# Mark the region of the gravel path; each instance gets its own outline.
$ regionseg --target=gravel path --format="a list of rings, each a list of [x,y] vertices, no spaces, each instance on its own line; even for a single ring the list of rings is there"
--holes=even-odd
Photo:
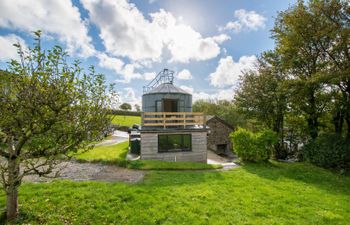
[[[132,170],[111,165],[107,165],[95,163],[80,163],[74,160],[69,161],[63,161],[57,166],[57,170],[59,170],[59,177],[55,178],[54,179],[67,179],[77,181],[81,181],[92,180],[112,182],[121,181],[131,183],[135,183],[143,180],[144,175],[146,171],[136,170]],[[116,130],[108,140],[105,140],[94,146],[111,145],[120,143],[128,140],[128,133]],[[36,175],[32,175],[23,178],[24,182],[47,182],[53,179],[40,177]]]
[[[120,131],[116,130],[117,131],[114,131],[112,135],[108,139],[104,140],[101,142],[97,144],[94,145],[96,146],[101,146],[112,145],[117,144],[122,142],[127,141],[129,136],[127,132]]]
[[[223,157],[210,150],[207,150],[207,163],[210,164],[221,164],[223,167],[220,169],[218,170],[228,170],[234,168],[239,167],[239,165],[235,163],[234,163],[232,158]]]
[[[60,172],[59,177],[54,179],[67,179],[77,181],[81,181],[92,180],[112,182],[121,181],[131,183],[136,183],[143,180],[144,174],[145,176],[145,171],[137,170],[132,170],[111,165],[107,165],[92,163],[79,163],[75,161],[62,161],[58,166]],[[25,182],[47,182],[53,179],[49,178],[38,177],[37,175],[31,175],[23,178]]]

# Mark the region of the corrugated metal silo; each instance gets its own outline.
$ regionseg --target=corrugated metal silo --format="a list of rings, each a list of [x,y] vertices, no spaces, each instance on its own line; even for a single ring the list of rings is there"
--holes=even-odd
[[[142,111],[145,112],[192,112],[192,95],[188,93],[182,89],[173,85],[173,71],[165,69],[160,73],[159,73],[155,80],[151,82],[149,86],[144,87],[144,93],[142,97]],[[151,83],[154,82],[154,84]]]

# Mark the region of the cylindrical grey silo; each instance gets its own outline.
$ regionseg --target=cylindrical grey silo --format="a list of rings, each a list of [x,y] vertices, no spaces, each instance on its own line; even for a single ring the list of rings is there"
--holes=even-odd
[[[171,111],[178,112],[192,112],[192,95],[181,89],[181,88],[177,87],[170,83],[164,83],[146,93],[142,97],[142,112],[162,112],[167,111],[167,112]]]

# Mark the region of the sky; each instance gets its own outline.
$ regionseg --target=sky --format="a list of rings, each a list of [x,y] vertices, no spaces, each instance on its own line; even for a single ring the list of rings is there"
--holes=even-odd
[[[0,69],[6,69],[7,64],[10,59],[18,59],[13,43],[19,43],[24,46],[33,46],[33,31],[42,30],[43,34],[43,48],[49,48],[57,44],[65,48],[72,59],[79,59],[84,67],[95,66],[97,72],[104,74],[108,83],[115,83],[115,88],[119,95],[119,103],[127,102],[132,105],[141,104],[142,87],[148,84],[164,67],[174,71],[175,75],[174,84],[192,94],[194,100],[232,100],[239,77],[243,71],[254,70],[257,58],[263,51],[274,49],[274,41],[270,38],[277,12],[284,11],[296,1],[294,0],[152,0],[38,0],[34,1],[24,0],[0,0]]]

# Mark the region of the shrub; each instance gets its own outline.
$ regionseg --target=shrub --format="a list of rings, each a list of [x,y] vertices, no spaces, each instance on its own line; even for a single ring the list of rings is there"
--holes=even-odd
[[[232,141],[234,146],[233,150],[242,160],[256,162],[265,161],[269,159],[271,155],[273,149],[273,145],[277,142],[277,137],[275,133],[269,130],[265,130],[261,132],[255,134],[251,132],[241,128],[231,134]]]
[[[116,110],[115,110],[111,109],[109,113],[110,114],[117,115],[132,116],[141,116],[141,112],[133,111]]]
[[[309,143],[302,148],[302,158],[306,161],[321,167],[327,168],[342,169],[350,169],[350,139],[347,139],[337,134],[322,134],[314,140]]]

